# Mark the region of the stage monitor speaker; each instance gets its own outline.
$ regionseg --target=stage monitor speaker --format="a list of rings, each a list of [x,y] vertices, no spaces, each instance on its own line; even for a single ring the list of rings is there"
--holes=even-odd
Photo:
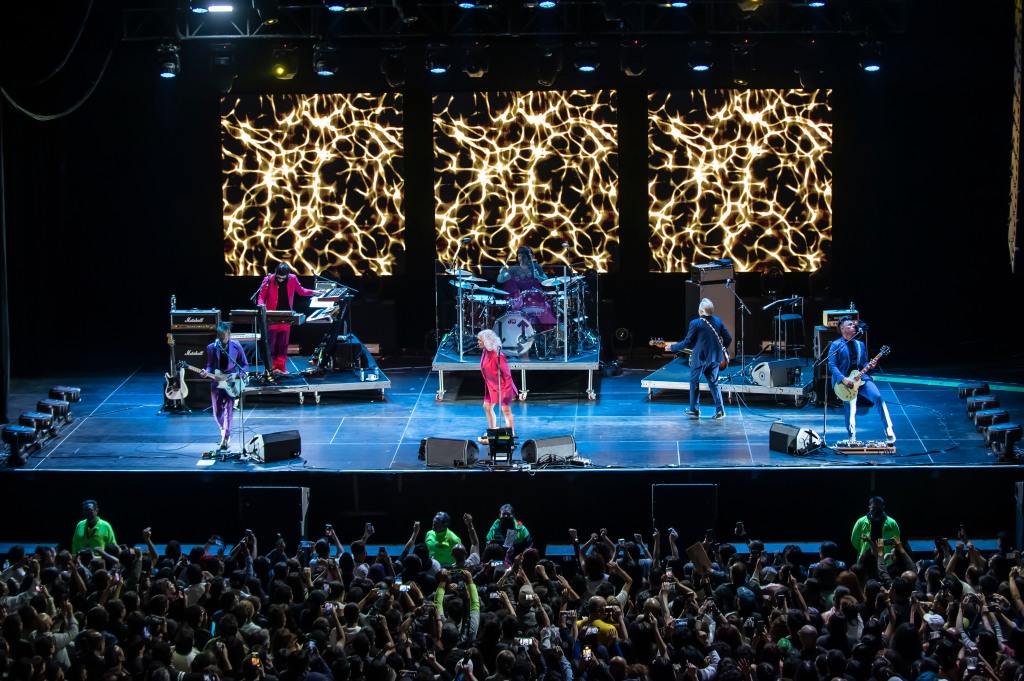
[[[769,441],[769,446],[770,450],[788,454],[797,454],[797,438],[801,429],[781,422],[775,422],[770,426]]]
[[[572,462],[575,458],[577,453],[575,440],[572,435],[526,440],[521,447],[521,454],[524,462],[532,464],[541,463]]]
[[[652,496],[652,519],[655,527],[675,529],[683,546],[687,546],[704,538],[706,530],[715,528],[717,517],[717,484],[655,484],[651,486]]]
[[[437,438],[428,437],[423,442],[425,463],[429,467],[455,468],[472,466],[478,461],[478,447],[476,443],[470,440]]]
[[[783,387],[793,385],[795,381],[795,371],[800,366],[801,360],[797,358],[790,358],[779,360],[762,362],[755,366],[750,374],[754,383],[762,387]]]
[[[298,540],[307,538],[307,516],[309,505],[309,487],[251,486],[243,486],[239,488],[239,535],[246,529],[252,530],[255,535],[269,544],[279,532],[289,545],[294,546]]]
[[[253,437],[249,444],[257,461],[264,463],[274,462],[296,458],[301,455],[301,439],[298,429],[273,433],[260,434]]]

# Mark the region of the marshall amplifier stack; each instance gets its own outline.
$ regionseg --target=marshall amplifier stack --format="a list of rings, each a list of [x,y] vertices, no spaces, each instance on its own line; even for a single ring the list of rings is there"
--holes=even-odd
[[[221,314],[219,309],[171,309],[170,320],[171,333],[174,339],[174,352],[176,361],[183,361],[197,368],[206,368],[206,347],[215,340],[217,327],[221,321]],[[185,378],[188,390],[185,401],[190,409],[201,409],[210,405],[210,381],[193,372],[186,371]]]

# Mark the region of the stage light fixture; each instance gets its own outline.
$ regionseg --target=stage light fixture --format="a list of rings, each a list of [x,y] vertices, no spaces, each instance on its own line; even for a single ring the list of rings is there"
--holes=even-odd
[[[678,9],[685,8],[689,6],[689,2],[686,0],[673,0],[666,3],[666,6],[671,8]]]
[[[214,43],[211,47],[211,71],[213,81],[218,91],[222,94],[228,94],[231,90],[237,74],[233,56],[233,45],[229,43]]]
[[[192,12],[197,14],[216,13],[231,13],[234,9],[234,3],[228,0],[191,0],[190,5]]]
[[[271,72],[275,78],[282,80],[290,80],[294,78],[298,70],[298,56],[295,47],[288,45],[281,45],[274,48],[272,52]]]
[[[596,48],[596,43],[581,41],[576,44],[577,52],[574,64],[578,71],[585,73],[592,73],[596,71],[600,64]]]
[[[636,39],[623,42],[620,54],[620,68],[622,72],[631,77],[637,77],[642,75],[646,70],[646,56],[645,52],[646,42]]]
[[[561,51],[556,48],[542,46],[539,57],[537,69],[537,80],[538,84],[544,87],[552,87],[562,68],[563,60]]]
[[[555,8],[557,4],[555,0],[539,0],[537,7],[544,9],[550,9]]]
[[[859,62],[860,66],[864,71],[873,73],[881,70],[883,64],[880,44],[876,42],[862,42],[859,47]]]
[[[391,88],[398,88],[404,86],[406,78],[405,59],[403,51],[401,47],[392,47],[385,49],[381,57],[380,66],[381,73],[385,76],[386,81]]]
[[[258,17],[263,24],[268,25],[274,25],[278,23],[280,18],[278,0],[254,0],[254,7]]]
[[[417,0],[392,0],[394,7],[398,13],[400,20],[407,25],[415,23],[419,18],[419,8]]]
[[[425,61],[425,66],[430,73],[438,75],[447,73],[451,66],[451,60],[444,46],[437,45],[433,46],[428,46]]]
[[[332,45],[328,43],[320,43],[314,46],[313,53],[313,68],[315,73],[320,76],[327,77],[333,76],[337,72],[339,64],[338,62],[337,49]]]
[[[807,0],[807,6],[813,8],[820,8],[826,6],[826,2],[823,0]]]
[[[464,65],[462,71],[471,78],[480,78],[487,74],[489,67],[489,59],[486,45],[476,45],[467,49]]]
[[[348,8],[348,3],[341,0],[324,0],[324,5],[328,11],[333,12],[345,12]]]
[[[749,86],[752,79],[753,74],[756,70],[756,62],[754,57],[755,45],[748,42],[734,44],[732,48],[732,66],[733,84],[744,87]]]
[[[158,59],[159,74],[161,78],[172,79],[176,77],[180,74],[181,66],[179,53],[180,47],[175,43],[167,42],[159,45],[157,49]]]
[[[711,43],[707,41],[692,41],[689,45],[689,65],[692,70],[696,72],[707,72],[713,67],[713,63],[711,47]]]

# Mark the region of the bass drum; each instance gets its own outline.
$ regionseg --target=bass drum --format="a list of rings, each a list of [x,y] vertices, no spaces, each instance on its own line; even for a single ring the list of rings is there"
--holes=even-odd
[[[519,356],[526,355],[532,346],[534,334],[533,326],[525,315],[514,312],[505,314],[497,319],[493,328],[494,333],[499,337],[502,347],[506,354]]]

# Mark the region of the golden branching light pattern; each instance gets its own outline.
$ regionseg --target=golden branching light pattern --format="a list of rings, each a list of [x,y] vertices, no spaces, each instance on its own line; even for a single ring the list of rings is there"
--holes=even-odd
[[[618,238],[617,187],[617,123],[614,91],[531,91],[527,92],[477,92],[434,97],[435,191],[438,256],[449,263],[462,237],[471,236],[476,247],[469,250],[469,258],[477,265],[501,263],[520,245],[531,247],[538,262],[550,264],[575,264],[607,272]],[[468,250],[462,249],[460,259],[465,259]]]
[[[226,99],[222,121],[225,256],[227,272],[232,275],[263,274],[278,261],[288,262],[299,275],[327,271],[337,274],[356,273],[368,268],[382,275],[393,274],[396,254],[403,250],[404,219],[402,200],[403,122],[401,93],[379,94],[279,95]]]
[[[815,271],[820,266],[832,234],[832,176],[830,166],[832,132],[829,90],[715,90],[707,91],[649,93],[649,184],[652,272],[686,272],[694,265],[722,258],[732,259],[736,271],[762,271],[774,266],[784,271]]]

